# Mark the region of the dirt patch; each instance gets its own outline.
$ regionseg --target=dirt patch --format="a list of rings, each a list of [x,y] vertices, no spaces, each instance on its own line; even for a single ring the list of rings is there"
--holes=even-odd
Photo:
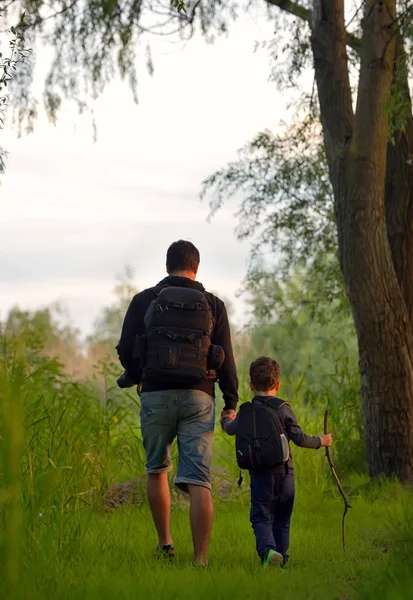
[[[140,505],[145,495],[145,482],[143,477],[139,477],[138,479],[131,480],[118,484],[114,484],[109,488],[106,491],[103,496],[103,502],[105,507],[110,508],[118,508],[127,505]]]
[[[141,505],[146,496],[146,486],[145,477],[141,476],[137,478],[121,483],[111,485],[103,495],[103,503],[106,508],[118,508],[127,505],[133,505],[137,506]],[[222,467],[214,467],[212,470],[212,488],[214,496],[227,501],[236,501],[244,494],[248,487],[245,482],[241,489],[238,487],[236,478],[226,469]],[[171,473],[169,478],[171,493],[171,501],[173,506],[185,507],[189,506],[189,495],[177,489],[174,485],[174,480],[175,474]]]

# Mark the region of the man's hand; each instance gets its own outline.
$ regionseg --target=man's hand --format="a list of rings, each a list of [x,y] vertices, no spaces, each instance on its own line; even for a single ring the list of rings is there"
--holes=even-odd
[[[236,416],[236,411],[232,409],[224,409],[221,414],[220,419],[221,424],[223,420],[226,419],[231,419],[231,421],[235,420]]]
[[[319,436],[321,441],[321,445],[323,446],[327,446],[327,447],[331,446],[333,442],[331,433],[327,433],[329,434],[323,434]]]

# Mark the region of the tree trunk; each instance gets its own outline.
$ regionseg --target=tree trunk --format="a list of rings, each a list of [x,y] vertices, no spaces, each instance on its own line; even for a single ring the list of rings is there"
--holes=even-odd
[[[391,89],[395,43],[392,25],[396,12],[395,2],[375,2],[366,14],[355,125],[352,140],[346,156],[345,180],[347,185],[339,207],[342,235],[340,251],[342,258],[344,281],[354,316],[358,339],[367,459],[370,475],[396,475],[403,480],[413,480],[413,331],[393,261],[387,234],[384,202],[388,119],[384,108]]]
[[[387,234],[391,250],[394,267],[405,303],[410,322],[413,326],[413,119],[409,119],[405,132],[399,132],[395,144],[389,144],[387,155],[388,165],[387,169],[385,203],[386,207]]]
[[[356,114],[353,113],[346,49],[349,39],[344,20],[344,0],[313,0],[313,11],[303,9],[293,2],[281,0],[266,1],[310,23],[314,65],[326,152],[337,208],[339,256],[345,286],[353,314],[358,338],[367,458],[370,475],[384,474],[413,482],[413,120],[403,45],[397,31],[396,0],[364,0],[364,31],[362,40],[353,39],[352,46],[360,50],[360,73]],[[397,87],[398,96],[410,111],[393,144],[388,144],[388,117],[386,113],[386,101],[390,95],[392,79]]]
[[[394,135],[395,139],[389,142],[387,150],[387,164],[385,198],[387,232],[396,274],[406,306],[410,322],[413,327],[413,123],[412,106],[407,76],[406,59],[402,40],[398,37],[396,44],[396,55],[393,70],[393,84],[395,91],[401,102],[406,108],[406,114],[402,119],[403,129]]]
[[[349,136],[348,95],[343,70],[342,44],[344,25],[343,0],[314,0],[312,40],[318,90],[327,152],[337,204],[340,261],[346,290],[353,313],[358,338],[367,458],[370,475],[395,475],[404,480],[413,480],[413,335],[409,301],[412,280],[405,277],[403,264],[411,265],[411,258],[404,262],[412,244],[409,216],[411,192],[405,189],[411,175],[407,168],[398,168],[385,187],[388,129],[388,119],[384,108],[391,89],[395,48],[394,25],[396,0],[366,2],[358,95],[354,125]],[[408,131],[389,152],[389,170],[409,148],[410,137]],[[384,196],[386,187],[388,201],[387,220],[390,232],[387,236]],[[327,57],[326,34],[332,49]],[[334,100],[334,115],[330,108]]]

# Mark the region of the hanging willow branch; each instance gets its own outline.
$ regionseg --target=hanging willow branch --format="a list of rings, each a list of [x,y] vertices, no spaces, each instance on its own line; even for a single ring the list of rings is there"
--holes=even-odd
[[[345,519],[348,509],[353,507],[349,503],[345,493],[342,487],[341,483],[335,470],[334,464],[331,457],[330,448],[326,445],[326,454],[331,470],[344,503],[344,511],[342,519],[342,539],[343,549],[346,553],[345,536]],[[328,432],[328,420],[329,412],[327,408],[324,417],[324,433],[327,434]]]

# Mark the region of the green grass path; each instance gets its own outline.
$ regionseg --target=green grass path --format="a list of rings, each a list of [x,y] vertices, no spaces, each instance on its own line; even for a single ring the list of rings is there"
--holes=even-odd
[[[262,600],[274,598],[309,600],[316,599],[393,598],[413,598],[413,580],[407,556],[405,579],[393,569],[400,567],[400,551],[407,542],[405,528],[408,510],[413,503],[413,496],[397,485],[390,485],[377,496],[356,497],[347,518],[347,556],[342,551],[340,526],[343,507],[339,498],[327,494],[303,498],[299,493],[293,518],[290,553],[291,563],[288,572],[280,570],[262,571],[255,553],[254,540],[248,518],[248,505],[240,502],[218,502],[211,546],[209,571],[191,569],[191,544],[187,508],[175,508],[173,514],[173,535],[177,551],[173,566],[157,560],[154,554],[156,539],[147,506],[119,509],[106,513],[80,511],[70,518],[47,525],[48,515],[44,516],[33,536],[36,540],[28,557],[22,583],[24,599],[36,600],[41,598],[65,600],[112,599],[163,599],[241,599]]]

